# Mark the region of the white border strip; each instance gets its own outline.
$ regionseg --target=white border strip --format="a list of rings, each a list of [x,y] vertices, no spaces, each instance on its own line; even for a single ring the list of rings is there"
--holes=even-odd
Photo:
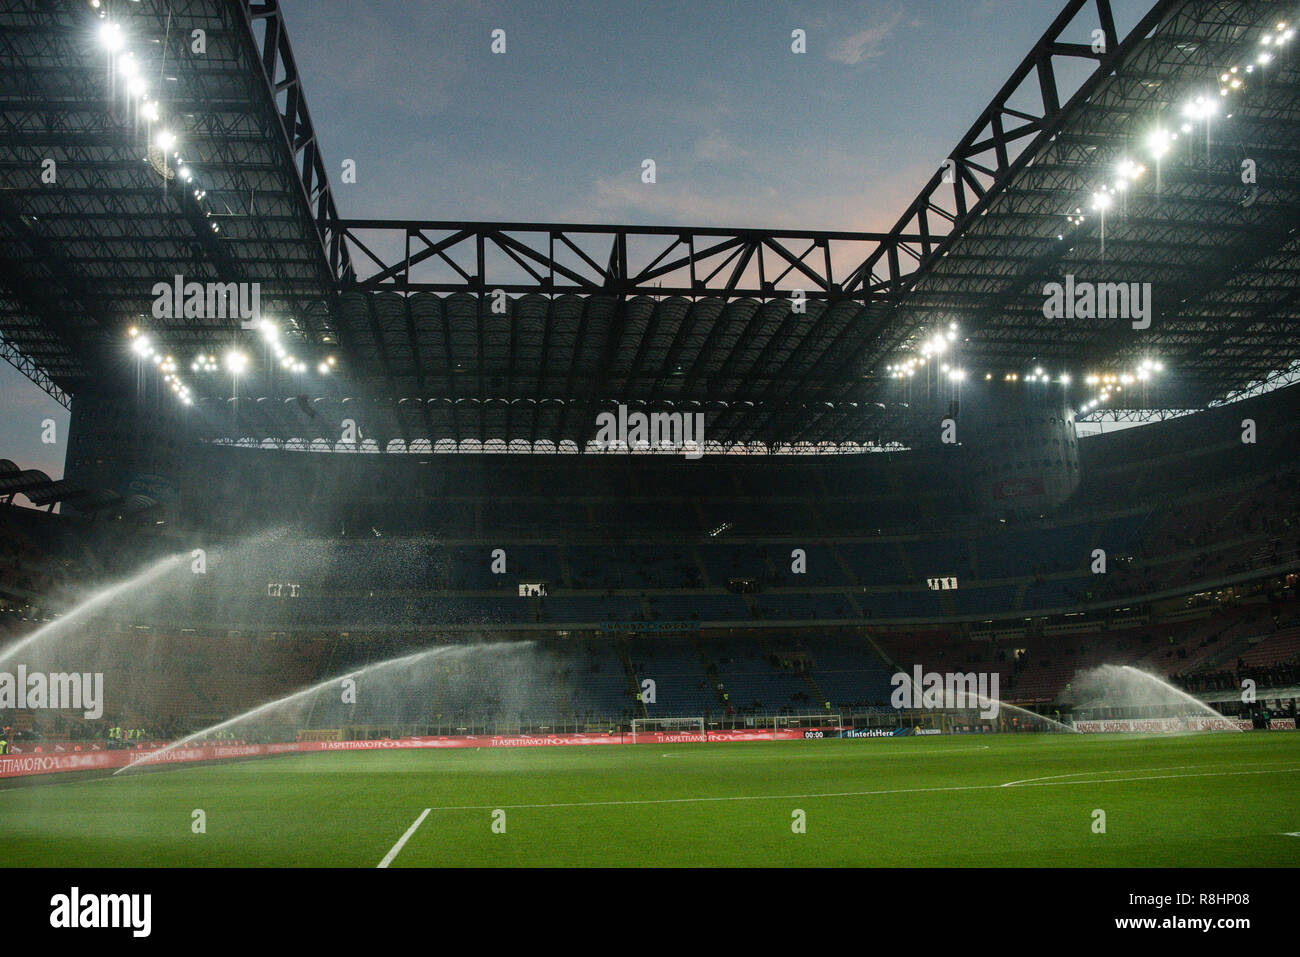
[[[386,869],[432,810],[427,807],[417,818],[378,864],[376,868]]]

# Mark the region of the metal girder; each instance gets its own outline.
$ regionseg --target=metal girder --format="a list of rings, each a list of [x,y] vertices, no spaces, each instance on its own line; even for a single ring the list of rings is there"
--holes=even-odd
[[[66,409],[71,409],[72,397],[57,385],[44,368],[35,362],[23,352],[15,347],[0,335],[0,358],[2,358]]]
[[[919,271],[951,245],[951,240],[961,234],[963,226],[986,208],[992,197],[1004,189],[1009,180],[1035,153],[1034,145],[1052,136],[1088,88],[1110,73],[1114,62],[1126,52],[1180,0],[1161,0],[1148,12],[1123,45],[1118,38],[1108,0],[1070,0],[950,154],[950,164],[935,172],[892,229],[891,237],[913,227],[924,236]],[[1099,65],[1065,105],[1053,65],[1058,58],[1094,60]],[[1098,28],[1104,32],[1104,44],[1100,52],[1088,46],[1064,42],[1060,39],[1086,6],[1095,5]],[[1036,81],[1040,97],[1040,109],[1031,113],[1008,104],[1032,77]],[[931,227],[933,215],[949,226],[948,233],[936,237]],[[1033,142],[1012,159],[1009,147],[1032,136]],[[1019,122],[1008,129],[1007,119]]]
[[[0,240],[11,254],[0,260],[0,280],[20,306],[40,320],[76,358],[85,375],[95,375],[106,380],[111,375],[96,342],[94,326],[104,326],[105,320],[99,302],[81,286],[77,273],[56,248],[39,233],[33,220],[19,213],[6,197],[0,197]],[[36,268],[29,271],[19,268],[17,257],[13,255],[17,248],[24,248]]]
[[[1106,423],[1133,424],[1146,424],[1184,416],[1200,411],[1194,408],[1138,408],[1134,409],[1099,409],[1075,416],[1075,424]]]
[[[268,93],[277,105],[283,144],[295,171],[304,208],[313,219],[320,241],[321,260],[337,280],[351,274],[350,258],[339,231],[339,218],[328,176],[277,0],[228,0],[239,12],[246,29],[245,40],[256,55]],[[257,25],[263,29],[260,44],[257,35]]]
[[[500,289],[507,293],[594,294],[772,299],[793,296],[798,289],[808,299],[863,301],[886,296],[900,288],[904,278],[897,251],[886,259],[887,271],[866,267],[879,262],[879,250],[887,243],[901,248],[919,243],[920,235],[817,231],[526,223],[476,223],[348,219],[339,223],[345,247],[354,250],[355,279],[342,281],[342,288],[405,292],[482,292]]]

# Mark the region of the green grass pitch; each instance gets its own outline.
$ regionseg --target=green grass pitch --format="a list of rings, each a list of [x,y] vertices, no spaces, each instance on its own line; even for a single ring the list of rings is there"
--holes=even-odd
[[[742,743],[329,753],[37,783],[0,782],[0,866],[378,866],[426,808],[432,809],[393,858],[391,867],[474,866],[1247,866],[1300,864],[1300,793],[1300,733],[1246,733],[1191,736],[986,736]],[[206,834],[192,834],[192,811],[206,814]],[[505,833],[493,833],[494,810],[504,810]],[[1105,813],[1105,833],[1094,833],[1095,810]],[[794,833],[795,811],[805,814],[806,833]]]

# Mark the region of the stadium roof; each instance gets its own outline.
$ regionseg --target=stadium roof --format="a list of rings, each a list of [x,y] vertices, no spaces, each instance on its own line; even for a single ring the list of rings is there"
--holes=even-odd
[[[446,439],[585,446],[598,411],[615,405],[706,412],[710,440],[731,443],[907,442],[944,361],[972,380],[1075,378],[1070,388],[1078,408],[1200,408],[1290,365],[1298,349],[1300,114],[1290,4],[1212,0],[1160,0],[1125,37],[1118,36],[1106,0],[1071,0],[888,234],[585,225],[346,220],[337,215],[277,4],[234,0],[173,0],[170,18],[147,3],[118,5],[115,15],[180,136],[173,157],[145,151],[160,124],[143,123],[121,75],[124,50],[106,54],[92,5],[7,4],[0,16],[0,40],[8,62],[0,97],[6,191],[0,199],[0,351],[48,392],[65,397],[131,369],[123,330],[142,316],[159,348],[176,353],[202,435],[274,439],[331,437],[338,419],[362,408],[371,432],[422,444]],[[257,282],[301,371],[286,373],[236,320],[151,320],[152,285],[180,272],[187,280]],[[1079,283],[1150,283],[1150,327],[1136,330],[1130,317],[1047,318],[1044,289],[1069,275]],[[196,349],[212,356],[238,342],[254,359],[242,387],[254,397],[232,424],[229,377],[184,373]],[[206,30],[207,56],[187,56],[194,29]],[[337,375],[310,375],[324,357],[338,356]],[[40,181],[45,158],[57,161],[58,186]],[[940,356],[932,341],[955,327]],[[194,181],[173,175],[183,159]]]
[[[166,4],[117,4],[113,20],[101,19],[94,3],[4,3],[0,11],[0,44],[6,63],[0,94],[5,189],[0,198],[0,328],[6,357],[51,393],[74,393],[118,363],[124,325],[151,310],[154,283],[180,273],[194,281],[259,282],[264,302],[302,317],[300,302],[328,297],[334,283],[316,219],[336,216],[292,58],[275,6],[210,0],[173,0]],[[165,329],[173,347],[211,339],[216,324],[226,333],[230,324],[194,319]],[[316,339],[329,336],[328,326],[306,323],[305,332]],[[166,131],[178,137],[167,151],[154,146]],[[196,31],[202,31],[203,54],[195,54]],[[150,120],[152,102],[160,108],[157,120]],[[129,87],[137,81],[147,100]]]

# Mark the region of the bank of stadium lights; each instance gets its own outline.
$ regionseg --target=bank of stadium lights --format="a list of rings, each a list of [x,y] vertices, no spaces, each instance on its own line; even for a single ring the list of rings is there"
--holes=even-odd
[[[148,86],[147,82],[141,73],[141,69],[133,53],[129,53],[119,59],[117,66],[118,73],[124,78],[127,92],[141,101],[147,99]]]
[[[279,338],[280,329],[273,321],[263,319],[258,329],[283,370],[296,374],[305,374],[308,370],[308,363],[289,353]],[[328,375],[336,365],[336,358],[331,355],[318,362],[316,369],[320,375]]]
[[[911,357],[901,363],[890,364],[886,366],[886,372],[890,378],[901,379],[913,376],[918,368],[924,366],[926,360],[916,357]]]
[[[165,357],[159,366],[165,383],[183,404],[188,405],[192,403],[192,397],[188,386],[184,384],[176,373],[176,360],[169,355]]]
[[[924,338],[920,345],[915,347],[920,354],[909,356],[899,362],[886,365],[886,373],[890,378],[903,379],[914,377],[917,371],[926,365],[929,360],[936,360],[954,347],[959,334],[957,322],[951,322],[946,329]],[[940,375],[946,375],[951,371],[945,362],[940,369]]]
[[[237,376],[241,374],[248,369],[249,359],[247,354],[237,349],[231,349],[225,355],[224,359],[227,370]]]
[[[1192,121],[1208,120],[1214,117],[1219,112],[1219,104],[1217,100],[1204,95],[1199,95],[1184,103],[1181,109],[1182,116]],[[1185,127],[1183,132],[1189,132]]]
[[[1056,376],[1039,366],[1022,374],[1015,372],[1003,373],[1002,381],[1008,383],[1024,383],[1069,385],[1072,380],[1070,375],[1063,372]],[[991,382],[993,373],[985,373],[984,379]]]
[[[1004,377],[1004,381],[1018,382],[1022,381],[1031,383],[1048,384],[1054,382],[1064,385],[1069,383],[1070,377],[1063,373],[1055,378],[1041,366],[1037,366],[1032,370],[1022,375],[1014,373]]]
[[[133,325],[127,331],[133,353],[143,361],[151,362],[158,370],[164,382],[184,405],[192,405],[192,393],[189,386],[182,381],[178,373],[178,363],[174,356],[160,352],[149,336]],[[192,373],[217,373],[223,367],[234,376],[241,376],[250,368],[251,360],[247,353],[237,347],[225,351],[221,361],[213,353],[199,352],[191,362],[189,368]],[[302,375],[308,371],[308,363],[287,353],[277,340],[274,345],[283,367],[290,372]],[[328,376],[335,368],[337,361],[334,355],[328,355],[317,364],[317,373]],[[265,320],[261,327],[264,336],[271,338],[278,335],[278,327]]]
[[[1085,376],[1084,383],[1095,391],[1094,398],[1080,407],[1080,413],[1086,413],[1107,402],[1116,394],[1123,392],[1125,388],[1148,383],[1165,368],[1162,362],[1148,358],[1142,361],[1135,370],[1129,371],[1098,373],[1091,373]]]
[[[926,357],[943,355],[948,349],[950,344],[955,338],[955,333],[950,330],[947,334],[936,334],[922,346],[922,356]]]
[[[134,98],[139,116],[152,125],[163,121],[162,109],[158,100],[150,97],[148,85],[134,51],[127,49],[127,38],[120,23],[106,19],[106,12],[100,11],[101,22],[98,34],[100,43],[109,54],[118,74],[123,77],[128,94]],[[192,163],[185,160],[176,149],[177,135],[165,127],[152,136],[151,145],[176,162],[180,181],[193,187],[192,194],[195,201],[201,204],[207,193],[194,183],[195,175]],[[214,234],[221,233],[220,224],[211,221],[209,227]],[[92,7],[98,10],[101,5],[97,0],[93,0]],[[206,217],[211,217],[211,210],[205,210]]]
[[[259,332],[284,370],[299,374],[304,373],[307,369],[307,364],[290,353],[279,339],[280,329],[276,323],[268,319],[263,319],[259,326]]]
[[[1260,38],[1260,50],[1254,55],[1254,62],[1230,65],[1216,74],[1218,97],[1206,92],[1197,94],[1178,107],[1182,119],[1175,132],[1158,125],[1145,136],[1145,148],[1150,159],[1158,163],[1169,153],[1179,136],[1191,133],[1197,123],[1212,121],[1220,112],[1228,98],[1247,89],[1247,77],[1272,62],[1278,49],[1292,41],[1296,31],[1287,20],[1278,20]],[[1112,205],[1114,195],[1125,192],[1147,169],[1140,163],[1125,158],[1117,167],[1113,182],[1090,189],[1091,209],[1102,214]],[[1066,214],[1067,222],[1075,228],[1087,221],[1082,207],[1076,207]],[[1062,232],[1056,238],[1063,241],[1065,237]],[[1231,118],[1233,114],[1229,111],[1224,118]]]
[[[178,368],[177,361],[172,355],[161,352],[155,347],[149,336],[141,332],[137,326],[130,326],[126,334],[131,341],[131,351],[143,361],[150,361],[158,370],[164,382],[181,403],[188,406],[192,404],[192,394],[188,385],[183,382],[177,372]]]

